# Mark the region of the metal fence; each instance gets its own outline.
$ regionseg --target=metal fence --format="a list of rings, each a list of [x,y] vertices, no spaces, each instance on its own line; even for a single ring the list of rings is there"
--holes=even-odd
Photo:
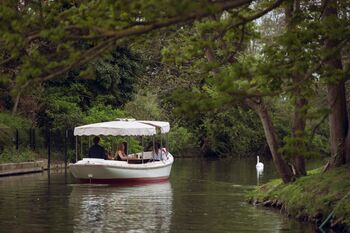
[[[6,151],[17,151],[15,152],[27,151],[29,150],[35,152],[38,158],[48,159],[48,166],[50,166],[50,163],[54,161],[66,162],[74,161],[75,157],[75,141],[72,129],[58,130],[35,128],[24,129],[0,128],[0,155]]]

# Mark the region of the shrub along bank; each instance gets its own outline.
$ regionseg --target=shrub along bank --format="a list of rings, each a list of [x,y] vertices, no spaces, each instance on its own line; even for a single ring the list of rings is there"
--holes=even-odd
[[[319,225],[323,224],[324,228],[330,227],[338,232],[348,232],[350,228],[350,166],[346,165],[323,173],[321,168],[310,171],[308,176],[297,179],[295,182],[288,184],[283,184],[281,180],[277,179],[258,187],[254,190],[248,193],[249,202],[258,205],[269,207],[279,208],[289,216],[294,217],[300,220],[313,222]]]

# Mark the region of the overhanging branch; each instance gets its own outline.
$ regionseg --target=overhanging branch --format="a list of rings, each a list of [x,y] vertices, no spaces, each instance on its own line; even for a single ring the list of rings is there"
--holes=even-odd
[[[108,40],[82,54],[78,60],[72,64],[57,71],[48,75],[35,79],[29,80],[23,85],[19,88],[26,88],[30,83],[35,82],[41,82],[49,80],[63,74],[72,69],[80,66],[86,64],[100,55],[110,48],[117,40],[128,37],[135,36],[147,33],[153,31],[157,29],[163,28],[181,23],[193,21],[197,19],[203,18],[229,9],[236,8],[243,6],[243,5],[250,4],[253,0],[236,0],[232,1],[217,2],[211,4],[215,10],[198,10],[193,13],[187,15],[181,16],[177,16],[166,20],[153,23],[149,25],[137,26],[123,30],[119,31],[106,31],[102,33],[102,37]],[[35,35],[30,38],[30,40],[36,39],[38,35]],[[71,27],[78,27],[73,25]]]

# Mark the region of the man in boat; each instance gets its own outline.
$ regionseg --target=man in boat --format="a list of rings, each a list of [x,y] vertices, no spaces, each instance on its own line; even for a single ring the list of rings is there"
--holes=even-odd
[[[93,140],[94,144],[94,145],[89,148],[89,150],[88,154],[89,158],[93,158],[108,159],[108,156],[105,150],[102,146],[99,145],[100,139],[97,135]]]

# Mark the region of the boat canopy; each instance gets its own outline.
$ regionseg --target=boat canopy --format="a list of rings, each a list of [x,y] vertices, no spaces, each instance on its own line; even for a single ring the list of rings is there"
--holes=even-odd
[[[90,136],[94,135],[115,136],[148,136],[156,134],[156,128],[160,129],[161,133],[166,133],[170,131],[170,126],[168,122],[156,121],[138,121],[133,119],[127,120],[129,119],[120,119],[115,121],[105,122],[98,123],[80,126],[74,128],[74,136]]]
[[[146,124],[157,127],[158,128],[159,128],[161,133],[168,133],[170,130],[170,124],[168,122],[160,121],[148,121],[138,120],[140,121],[136,121],[138,122]]]

